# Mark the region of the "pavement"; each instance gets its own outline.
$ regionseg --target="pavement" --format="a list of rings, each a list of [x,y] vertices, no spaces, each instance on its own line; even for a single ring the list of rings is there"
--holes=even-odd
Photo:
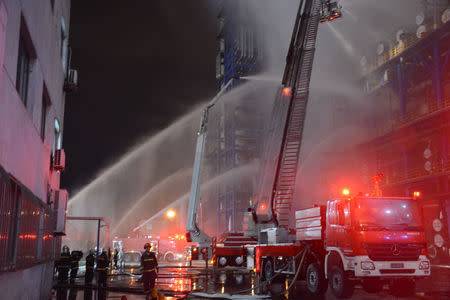
[[[215,298],[222,299],[255,299],[255,280],[247,271],[233,269],[217,270],[213,273],[210,269],[206,271],[203,264],[195,263],[192,268],[182,261],[178,263],[162,263],[157,282],[157,288],[166,295],[166,299],[211,299]],[[115,299],[125,296],[130,300],[145,299],[138,269],[112,270],[108,279],[108,290],[103,293],[93,289],[86,289],[84,285],[84,272],[80,267],[80,273],[74,285],[70,287],[59,289],[59,291],[64,291],[69,296],[68,300]],[[433,278],[421,282],[417,288],[417,292],[413,297],[399,298],[391,295],[387,285],[379,294],[367,294],[360,286],[356,286],[355,293],[351,299],[370,300],[385,299],[389,300],[400,299],[410,300],[417,299],[450,299],[450,267],[433,266]],[[278,296],[270,295],[270,299],[317,299],[332,300],[336,299],[329,290],[323,297],[312,297],[307,294],[304,282],[295,283],[293,288],[288,295],[283,295],[284,283],[273,286],[272,292]]]

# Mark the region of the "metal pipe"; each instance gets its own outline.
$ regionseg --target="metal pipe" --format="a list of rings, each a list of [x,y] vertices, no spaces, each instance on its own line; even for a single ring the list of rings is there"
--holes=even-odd
[[[96,256],[96,264],[99,256],[99,249],[100,233],[101,221],[99,218],[98,223],[97,237],[97,241]]]

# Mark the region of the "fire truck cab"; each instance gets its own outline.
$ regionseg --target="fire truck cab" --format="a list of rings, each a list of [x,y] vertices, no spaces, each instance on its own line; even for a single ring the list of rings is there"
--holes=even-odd
[[[322,267],[313,274],[306,272],[305,277],[309,287],[318,283],[307,281],[313,278],[322,278],[328,281],[333,293],[339,298],[348,298],[353,292],[354,285],[357,281],[362,284],[364,289],[369,292],[378,292],[382,287],[384,283],[389,283],[394,291],[400,295],[414,293],[416,280],[430,275],[430,263],[426,255],[426,246],[424,233],[422,212],[417,201],[413,198],[369,196],[359,195],[355,197],[348,196],[328,201],[326,206],[319,206],[309,209],[300,210],[296,212],[296,237],[302,244],[307,245],[318,260],[317,265]],[[325,253],[322,261],[320,253]]]

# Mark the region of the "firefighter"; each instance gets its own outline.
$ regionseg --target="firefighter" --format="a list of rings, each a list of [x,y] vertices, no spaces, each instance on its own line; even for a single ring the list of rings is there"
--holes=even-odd
[[[112,267],[112,260],[111,257],[112,253],[111,248],[108,248],[107,257],[108,255],[108,260],[109,264],[111,264],[109,267]]]
[[[83,255],[84,254],[80,251],[72,251],[70,256],[71,264],[70,279],[70,283],[74,283],[77,276],[79,265],[79,261]]]
[[[114,251],[113,260],[114,258],[114,269],[117,269],[118,255],[118,251],[117,247]]]
[[[158,265],[155,253],[151,251],[151,246],[148,242],[144,246],[145,251],[141,258],[141,268],[143,272],[143,276],[142,278],[144,286],[144,291],[146,295],[152,294],[152,300],[157,300],[157,292],[155,288],[155,282],[157,275],[158,269]]]
[[[124,269],[124,262],[123,257],[124,259],[124,253],[123,248],[120,248],[118,255],[119,268],[122,272]]]
[[[94,251],[91,249],[86,257],[86,264],[85,281],[85,285],[91,285],[93,277],[94,272],[94,268],[95,260]]]
[[[98,273],[98,286],[101,287],[106,287],[107,285],[106,281],[108,268],[109,262],[107,254],[105,250],[103,250],[101,254],[98,256],[97,261],[97,269],[96,269]]]
[[[70,250],[68,246],[64,245],[62,249],[62,254],[61,252],[60,258],[57,262],[58,278],[58,282],[61,283],[67,283],[69,271],[71,267],[71,263]]]

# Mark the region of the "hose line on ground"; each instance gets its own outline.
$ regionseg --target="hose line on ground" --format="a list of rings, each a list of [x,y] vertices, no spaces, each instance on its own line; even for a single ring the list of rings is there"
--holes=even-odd
[[[289,266],[290,265],[285,265],[280,271],[275,274],[270,278],[262,282],[257,285],[255,285],[255,287],[242,290],[231,293],[229,295],[233,295],[245,293],[251,291],[260,287],[268,284],[274,279],[280,275],[282,271],[286,270]],[[302,253],[302,257],[298,268],[294,277],[293,281],[294,283],[299,274],[299,270],[300,270],[303,263],[303,261],[307,251],[306,247],[304,250],[296,254],[295,258],[294,256],[294,262]],[[287,290],[282,293],[284,293],[290,289],[293,285],[293,282],[292,284],[291,282],[291,286],[289,286]]]

